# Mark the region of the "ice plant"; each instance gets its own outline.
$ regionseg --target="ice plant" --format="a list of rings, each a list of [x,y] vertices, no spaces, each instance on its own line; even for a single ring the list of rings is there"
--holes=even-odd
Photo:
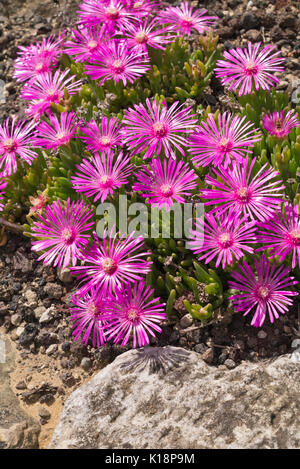
[[[137,104],[125,111],[125,116],[123,120],[124,128],[124,141],[133,154],[139,153],[145,150],[144,159],[152,157],[156,152],[157,156],[163,150],[165,156],[175,158],[174,147],[184,156],[185,153],[182,147],[188,145],[186,137],[192,131],[195,126],[197,121],[191,111],[191,107],[185,107],[184,104],[179,105],[178,101],[174,102],[168,110],[165,100],[161,104],[146,98],[146,107],[142,104]]]
[[[74,138],[78,125],[79,125],[76,113],[72,112],[64,112],[60,114],[59,118],[55,115],[50,114],[48,117],[51,124],[45,121],[39,123],[36,129],[36,133],[34,138],[34,142],[35,146],[44,148],[49,149],[56,149],[61,146],[68,144],[72,138]]]
[[[91,78],[93,80],[100,79],[100,86],[107,80],[112,80],[116,83],[122,81],[124,86],[126,86],[127,82],[132,83],[139,77],[146,73],[146,71],[150,69],[148,55],[144,52],[137,53],[129,48],[126,42],[122,41],[111,40],[110,42],[103,43],[91,58],[90,63],[85,66],[86,72]]]
[[[263,223],[258,223],[258,241],[266,246],[258,248],[257,251],[263,251],[270,248],[269,254],[271,257],[279,255],[281,263],[289,254],[292,254],[292,268],[295,268],[297,263],[300,268],[300,219],[299,210],[297,205],[294,206],[288,203],[285,203],[283,211],[277,211],[270,220]]]
[[[238,48],[223,52],[225,60],[218,60],[215,70],[216,76],[221,79],[222,85],[229,85],[228,89],[238,91],[239,96],[249,94],[253,89],[260,90],[258,89],[268,90],[280,82],[278,78],[274,76],[274,72],[283,72],[285,68],[279,65],[284,61],[284,57],[278,57],[280,51],[273,53],[271,52],[277,47],[273,45],[264,46],[260,51],[261,42],[252,44],[250,41],[245,49]]]
[[[93,347],[99,347],[104,345],[105,341],[104,327],[106,322],[102,320],[103,314],[105,311],[105,306],[104,308],[105,301],[101,292],[96,289],[93,287],[83,295],[79,292],[72,296],[72,301],[73,305],[70,309],[70,320],[73,324],[73,334],[75,342],[80,339],[83,344],[87,345],[90,337],[92,338]]]
[[[197,177],[193,170],[189,169],[189,165],[172,159],[168,160],[164,159],[163,163],[156,157],[149,165],[149,169],[143,165],[143,169],[136,173],[137,182],[133,184],[133,191],[141,191],[141,196],[148,199],[148,203],[161,209],[161,208],[165,207],[168,211],[175,201],[179,203],[184,203],[184,196],[190,196],[191,192],[197,185],[196,181]]]
[[[47,73],[37,76],[35,81],[26,83],[23,88],[21,94],[21,98],[27,100],[31,101],[31,105],[27,114],[34,117],[50,110],[51,104],[52,103],[60,104],[58,102],[64,98],[64,89],[66,88],[70,96],[73,95],[81,88],[81,80],[76,81],[72,80],[76,77],[69,75],[69,70],[62,71],[58,70],[53,74],[51,73]]]
[[[99,26],[92,26],[88,28],[84,28],[77,30],[73,29],[72,34],[69,40],[65,42],[64,52],[72,56],[76,62],[82,62],[89,61],[94,54],[99,50],[100,46],[103,42],[104,38],[103,28]]]
[[[197,219],[196,224],[196,230],[191,230],[191,239],[189,242],[189,246],[196,254],[200,254],[199,260],[205,259],[206,264],[216,258],[216,268],[221,264],[223,269],[228,265],[232,263],[234,259],[238,260],[246,253],[253,253],[253,248],[247,245],[255,243],[256,239],[255,233],[256,225],[255,221],[249,222],[246,216],[241,216],[230,209],[227,213],[215,214],[209,213],[205,214],[205,219]]]
[[[231,166],[226,169],[221,166],[217,169],[213,169],[216,178],[207,175],[205,182],[214,188],[204,189],[201,190],[201,197],[208,200],[204,205],[216,205],[212,212],[227,210],[228,208],[232,208],[238,213],[243,213],[253,220],[257,219],[261,221],[269,219],[276,210],[280,207],[283,200],[284,190],[285,187],[278,178],[279,173],[265,163],[255,175],[253,168],[255,167],[256,158],[254,158],[250,162],[247,157],[242,163],[232,162]]]
[[[108,195],[113,195],[115,190],[128,183],[128,178],[132,171],[133,166],[130,162],[130,157],[124,157],[122,150],[115,159],[112,151],[108,152],[109,153],[95,154],[90,160],[84,159],[80,165],[77,165],[77,172],[71,179],[73,188],[78,192],[83,194],[87,197],[93,197],[94,202],[100,200],[101,204],[107,199]]]
[[[43,261],[46,265],[51,265],[66,268],[70,263],[74,266],[79,258],[81,258],[81,251],[87,246],[90,236],[89,232],[94,223],[91,219],[93,214],[91,210],[82,202],[70,202],[69,197],[65,206],[62,206],[60,200],[52,204],[45,207],[43,214],[38,214],[38,221],[34,222],[32,228],[32,235],[39,240],[32,242],[32,250],[40,252],[45,251],[38,259]]]
[[[207,10],[203,10],[195,9],[187,2],[183,2],[178,6],[169,6],[166,10],[162,10],[159,14],[159,19],[162,24],[169,24],[175,32],[176,31],[180,35],[186,34],[190,35],[193,29],[199,33],[202,34],[210,28],[218,18],[213,16],[206,16]]]
[[[218,115],[217,123],[213,114],[208,115],[207,122],[202,122],[195,132],[190,137],[189,151],[193,155],[192,160],[198,166],[206,166],[210,164],[217,167],[221,164],[226,168],[232,160],[243,161],[244,157],[250,152],[255,142],[261,140],[261,133],[255,133],[259,130],[254,128],[254,123],[245,121],[246,117],[234,116],[226,112]]]
[[[276,138],[281,139],[285,138],[290,132],[294,128],[300,126],[300,122],[297,115],[294,110],[291,110],[286,113],[286,116],[284,111],[276,111],[269,114],[265,114],[262,120],[263,126],[267,131],[271,135],[275,136]]]
[[[2,125],[0,123],[0,173],[4,176],[9,176],[17,171],[17,155],[28,164],[32,163],[33,159],[37,157],[37,153],[32,148],[32,142],[33,132],[36,124],[33,122],[17,121],[16,116],[11,120],[8,118],[4,121]]]
[[[1,203],[1,199],[2,201],[4,198],[5,193],[5,189],[8,183],[8,182],[0,178],[0,211],[2,211],[4,207],[3,203]]]
[[[244,312],[244,316],[250,313],[253,313],[251,324],[256,327],[261,327],[265,320],[266,315],[269,315],[270,322],[274,323],[274,318],[278,319],[279,314],[285,314],[292,304],[292,297],[299,294],[288,287],[292,287],[298,283],[290,274],[290,268],[283,265],[277,268],[276,264],[271,265],[268,259],[263,255],[260,260],[254,259],[255,267],[255,272],[253,272],[249,265],[245,262],[239,266],[239,271],[233,272],[232,276],[235,280],[229,282],[229,287],[241,291],[228,299],[233,300],[234,307],[236,311]]]
[[[109,119],[104,115],[101,120],[100,129],[94,120],[91,121],[80,128],[81,131],[84,135],[80,138],[87,146],[87,150],[94,153],[98,151],[101,152],[109,151],[117,146],[122,146],[121,124],[117,118],[111,118]]]
[[[84,2],[79,5],[80,10],[78,11],[79,19],[78,23],[87,26],[104,25],[107,33],[112,34],[117,30],[123,30],[131,22],[136,20],[136,16],[125,7],[122,1],[114,0],[108,1],[110,2],[95,0],[84,0]]]
[[[133,238],[133,234],[117,239],[118,233],[114,237],[112,231],[107,242],[105,238],[107,232],[104,230],[103,239],[99,240],[98,235],[94,233],[95,242],[91,248],[84,253],[85,265],[71,268],[73,274],[79,274],[79,278],[85,284],[80,288],[83,292],[87,291],[90,287],[96,286],[104,291],[102,292],[112,291],[129,281],[141,280],[143,275],[147,274],[150,270],[151,262],[143,259],[149,255],[149,252],[141,251],[144,242],[142,237]]]
[[[116,289],[115,295],[108,298],[105,317],[108,321],[106,334],[107,340],[114,339],[114,343],[121,343],[122,346],[126,345],[132,335],[133,341],[133,348],[137,346],[142,347],[149,344],[149,336],[155,337],[155,332],[161,333],[161,328],[158,324],[167,317],[164,311],[165,304],[160,302],[160,297],[153,298],[154,289],[151,289],[150,286],[146,286],[144,281],[134,283],[133,288],[128,282],[122,289]]]
[[[127,40],[128,46],[137,52],[147,52],[147,47],[159,49],[164,50],[166,45],[174,39],[174,35],[166,34],[171,32],[166,28],[158,28],[159,24],[157,18],[152,19],[149,23],[147,17],[143,22],[136,24],[129,25],[126,29],[124,35]]]
[[[44,38],[41,44],[31,44],[30,46],[26,47],[19,46],[18,56],[15,62],[14,78],[19,81],[35,80],[36,76],[52,71],[57,64],[57,59],[61,52],[63,36],[56,37],[52,35],[47,39]]]

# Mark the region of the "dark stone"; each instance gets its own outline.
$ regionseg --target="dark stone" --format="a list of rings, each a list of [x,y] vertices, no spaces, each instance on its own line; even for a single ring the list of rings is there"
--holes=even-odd
[[[19,340],[19,344],[23,346],[26,346],[31,344],[34,340],[39,330],[37,325],[33,323],[30,323],[25,326],[24,332],[20,335]]]

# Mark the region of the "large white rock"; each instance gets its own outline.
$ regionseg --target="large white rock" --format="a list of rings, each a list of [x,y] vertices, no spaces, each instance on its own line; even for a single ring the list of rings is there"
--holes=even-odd
[[[300,448],[300,389],[299,385],[300,364],[287,355],[270,362],[250,363],[244,362],[233,370],[219,370],[204,363],[197,353],[174,347],[148,348],[143,351],[130,351],[121,355],[86,384],[74,391],[66,402],[51,443],[50,448],[149,448],[153,449],[198,448]]]

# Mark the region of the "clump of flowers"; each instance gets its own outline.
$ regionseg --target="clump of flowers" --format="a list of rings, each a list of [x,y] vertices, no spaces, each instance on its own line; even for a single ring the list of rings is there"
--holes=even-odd
[[[300,262],[299,180],[300,166],[300,124],[298,108],[291,110],[285,95],[275,90],[284,59],[274,45],[249,44],[244,48],[233,48],[221,58],[213,28],[219,18],[186,2],[164,8],[159,0],[81,0],[78,11],[78,21],[68,32],[19,49],[15,63],[14,77],[22,84],[21,96],[26,103],[25,120],[9,118],[0,124],[0,212],[10,222],[18,215],[32,239],[32,249],[46,265],[69,269],[78,281],[78,289],[74,292],[70,314],[74,339],[100,348],[108,342],[136,347],[145,347],[170,319],[174,319],[178,305],[192,315],[194,320],[205,322],[212,319],[214,310],[224,314],[234,311],[252,315],[252,326],[261,327],[268,315],[271,322],[288,311],[297,292]],[[224,109],[213,114],[210,106],[204,108],[202,92],[209,84],[215,63],[214,74],[231,94],[230,107],[224,100]],[[159,227],[163,231],[154,239],[145,239],[140,234],[153,227],[153,219],[143,217],[145,207],[163,210]],[[181,205],[183,217],[176,221],[177,204]],[[163,230],[168,224],[173,224],[169,239]],[[184,234],[176,236],[176,228],[184,228]],[[134,218],[134,208],[140,213]]]

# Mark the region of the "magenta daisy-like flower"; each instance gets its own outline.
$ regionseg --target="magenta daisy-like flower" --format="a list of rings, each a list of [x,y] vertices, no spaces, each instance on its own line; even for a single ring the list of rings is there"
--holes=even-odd
[[[261,134],[255,134],[260,129],[255,129],[253,122],[245,121],[246,117],[234,116],[226,112],[218,115],[218,121],[216,122],[213,114],[208,115],[207,122],[202,122],[195,133],[190,136],[190,152],[193,156],[192,159],[195,164],[203,167],[211,164],[218,167],[221,163],[226,168],[233,159],[242,161],[246,155],[252,151],[250,147],[253,147],[254,143],[261,140]]]
[[[190,196],[191,194],[190,190],[193,190],[197,185],[196,181],[197,177],[193,170],[189,169],[189,166],[181,161],[178,164],[176,160],[164,160],[163,165],[157,157],[149,165],[150,169],[144,166],[142,171],[137,172],[136,175],[138,182],[133,185],[132,189],[135,191],[141,191],[142,198],[149,198],[148,203],[161,208],[165,207],[168,211],[175,201],[179,203],[184,203],[184,196]]]
[[[49,116],[50,124],[44,121],[40,123],[37,127],[34,142],[35,146],[43,147],[47,149],[56,149],[63,145],[67,145],[74,136],[77,128],[79,124],[77,118],[77,114],[72,112],[64,112],[60,114],[59,118],[55,115],[50,114]]]
[[[248,168],[248,158],[241,163],[232,162],[232,165],[226,169],[221,166],[217,169],[212,169],[216,177],[207,176],[205,182],[215,188],[211,189],[201,189],[201,197],[208,200],[204,205],[218,205],[212,212],[226,210],[231,207],[238,213],[242,212],[252,220],[257,219],[263,221],[269,219],[276,210],[280,207],[283,200],[285,186],[282,183],[278,178],[279,173],[266,164],[260,168],[256,174],[252,174],[256,159],[254,157]]]
[[[69,70],[62,71],[58,70],[53,74],[51,73],[47,73],[37,76],[35,82],[28,82],[23,88],[21,94],[21,99],[32,101],[30,113],[26,113],[29,115],[35,116],[50,110],[51,103],[55,103],[58,104],[60,100],[64,98],[64,89],[67,88],[69,94],[71,95],[75,94],[81,88],[81,82],[80,80],[73,82],[74,76],[69,76]]]
[[[161,328],[158,324],[167,317],[164,311],[165,303],[160,303],[160,297],[153,298],[154,289],[146,286],[144,281],[134,283],[133,287],[128,283],[121,289],[116,289],[115,295],[108,298],[105,317],[108,321],[106,334],[107,340],[114,339],[114,343],[121,343],[122,346],[126,345],[131,336],[133,337],[133,348],[137,346],[141,347],[149,344],[149,335],[155,338],[155,332],[161,333]]]
[[[70,55],[74,58],[76,62],[80,62],[89,61],[94,54],[99,50],[100,46],[103,42],[104,36],[103,28],[99,26],[91,26],[91,27],[78,30],[73,29],[71,37],[65,44],[65,52]]]
[[[174,35],[165,34],[171,32],[166,28],[157,28],[158,24],[158,20],[154,18],[149,23],[147,18],[142,22],[137,24],[133,24],[127,27],[124,34],[127,41],[128,46],[132,49],[137,52],[147,52],[147,46],[151,48],[158,48],[162,50],[165,50],[165,45],[174,40]]]
[[[280,256],[280,260],[282,263],[286,256],[292,253],[292,268],[295,268],[297,263],[297,257],[298,259],[298,265],[300,268],[300,218],[298,206],[294,206],[288,203],[286,203],[283,211],[276,212],[271,219],[263,223],[258,223],[259,230],[257,238],[259,242],[265,244],[265,246],[256,250],[259,251],[265,250],[270,248],[270,256]]]
[[[262,120],[263,126],[268,132],[270,135],[274,135],[276,138],[281,139],[285,138],[290,132],[292,128],[300,126],[300,122],[297,115],[296,115],[294,110],[289,110],[285,116],[284,110],[279,112],[277,111],[269,114],[265,114]]]
[[[33,122],[17,121],[16,116],[10,121],[9,117],[2,125],[0,123],[0,170],[3,176],[9,176],[17,171],[17,156],[18,156],[29,164],[32,164],[33,159],[37,157],[37,153],[31,149],[32,143],[33,131],[35,127],[35,123]]]
[[[32,235],[40,240],[32,242],[32,250],[40,252],[45,251],[38,259],[43,261],[46,265],[52,265],[66,268],[71,262],[74,267],[79,258],[82,258],[81,252],[88,244],[90,237],[89,232],[94,223],[91,219],[93,215],[92,211],[82,202],[72,202],[68,199],[65,206],[62,206],[60,200],[54,203],[50,206],[46,206],[42,215],[38,214],[38,221],[33,224],[32,231]]]
[[[14,78],[21,82],[29,80],[35,80],[36,76],[49,72],[57,65],[57,57],[61,54],[63,36],[56,37],[52,35],[47,39],[44,38],[41,44],[37,44],[26,47],[19,47],[18,57],[15,62]]]
[[[3,180],[4,179],[0,178],[0,201],[4,199],[5,191],[6,185],[7,187],[8,182]],[[0,202],[0,211],[2,211],[4,207],[3,203]]]
[[[88,197],[94,197],[94,202],[100,199],[100,202],[103,203],[109,195],[113,195],[114,191],[128,182],[128,178],[132,171],[133,166],[130,162],[130,157],[124,157],[122,152],[120,152],[116,160],[112,151],[111,152],[94,155],[90,160],[84,159],[80,165],[77,165],[77,174],[71,178],[73,188],[78,192],[83,193]]]
[[[179,105],[178,101],[174,102],[168,110],[166,103],[157,103],[154,99],[151,103],[147,97],[146,102],[146,107],[142,104],[137,104],[125,111],[125,116],[123,120],[124,125],[124,141],[133,154],[139,153],[146,150],[144,159],[152,157],[156,152],[158,156],[162,149],[166,157],[170,156],[175,159],[174,147],[183,155],[185,155],[183,148],[188,145],[186,135],[192,132],[196,124],[197,120],[191,112],[191,107],[185,107],[183,104]]]
[[[80,291],[74,295],[73,294],[72,301],[73,305],[70,309],[71,317],[70,315],[70,320],[73,324],[74,331],[73,332],[75,342],[81,338],[83,344],[87,345],[90,337],[92,337],[92,341],[93,347],[98,347],[103,346],[106,340],[105,338],[104,329],[106,322],[102,319],[105,312],[105,302],[101,290],[100,292],[95,288],[93,287],[83,295]]]
[[[139,20],[154,13],[156,13],[160,6],[160,0],[159,1],[145,0],[123,0],[123,3],[127,10],[131,12],[134,16],[138,16]]]
[[[107,80],[112,80],[117,83],[121,80],[126,87],[127,82],[132,83],[139,77],[146,73],[146,71],[150,68],[148,55],[144,52],[137,53],[129,48],[126,42],[122,41],[110,40],[112,41],[102,44],[97,52],[90,58],[90,64],[85,65],[86,72],[93,80],[100,79],[100,86]]]
[[[159,19],[161,23],[170,25],[174,31],[177,31],[178,35],[186,34],[189,35],[191,34],[192,30],[196,30],[197,32],[201,34],[209,29],[214,23],[218,18],[213,16],[205,16],[206,10],[201,11],[197,9],[195,11],[189,2],[182,2],[178,7],[171,6],[164,10],[159,13]]]
[[[97,125],[95,121],[91,121],[84,126],[80,128],[81,131],[84,135],[80,137],[83,142],[87,145],[87,150],[94,153],[98,151],[102,152],[109,151],[114,147],[123,145],[122,141],[121,130],[121,124],[117,118],[112,118],[108,119],[105,115],[101,120],[101,124],[100,129]]]
[[[216,257],[216,268],[222,263],[223,270],[227,264],[231,264],[234,259],[238,260],[246,253],[253,253],[253,249],[248,244],[256,243],[255,229],[256,231],[256,225],[255,221],[249,222],[246,216],[241,216],[230,209],[227,213],[215,214],[209,213],[205,214],[205,220],[201,219],[197,219],[196,224],[196,230],[191,230],[191,239],[188,246],[197,254],[201,254],[199,260],[205,259],[206,264]]]
[[[270,54],[277,47],[274,45],[267,45],[259,52],[261,41],[252,45],[250,41],[247,47],[243,49],[239,48],[224,52],[224,58],[227,60],[218,60],[215,70],[217,78],[221,78],[222,85],[229,85],[229,90],[239,90],[239,96],[251,93],[254,84],[255,89],[259,91],[260,87],[264,90],[268,90],[280,82],[278,78],[274,76],[274,72],[280,72],[284,71],[284,67],[278,66],[286,59],[279,57],[280,51]]]
[[[271,265],[268,259],[263,255],[258,262],[255,258],[254,260],[255,266],[255,273],[246,262],[239,266],[240,272],[233,272],[232,275],[235,280],[229,282],[229,287],[243,292],[235,295],[229,298],[233,301],[236,311],[244,312],[244,316],[250,313],[254,313],[251,325],[257,327],[261,327],[265,320],[266,314],[268,314],[272,324],[274,322],[274,318],[278,319],[279,314],[285,314],[293,303],[290,297],[298,295],[298,293],[287,288],[299,283],[290,275],[290,268],[282,265],[277,268],[275,264]]]
[[[114,0],[107,2],[96,0],[86,0],[81,4],[79,6],[80,10],[78,11],[79,21],[80,24],[88,26],[100,25],[104,25],[107,33],[112,34],[118,29],[122,31],[131,22],[136,20],[136,16],[125,7],[122,1]]]
[[[92,286],[96,286],[103,289],[103,292],[111,291],[115,291],[116,288],[129,281],[141,280],[143,275],[147,274],[150,271],[152,262],[142,259],[148,256],[150,252],[141,251],[144,241],[142,237],[138,237],[134,238],[132,233],[125,238],[121,237],[117,239],[118,233],[114,237],[111,232],[107,243],[105,238],[106,232],[104,232],[104,236],[101,242],[94,232],[95,242],[88,252],[84,252],[85,265],[71,268],[72,272],[79,275],[79,279],[87,283],[80,289],[84,292]]]

